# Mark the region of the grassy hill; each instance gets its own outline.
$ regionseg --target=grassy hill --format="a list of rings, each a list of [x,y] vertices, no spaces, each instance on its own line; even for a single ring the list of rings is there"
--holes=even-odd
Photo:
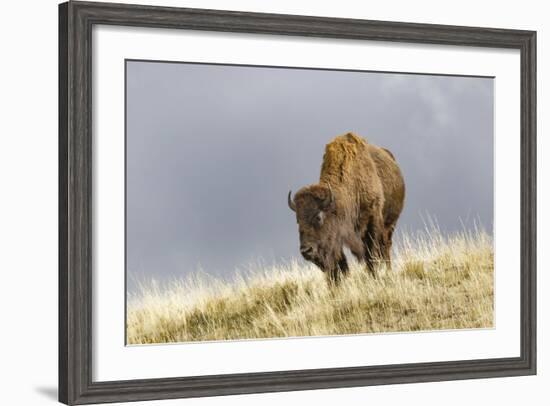
[[[352,264],[350,274],[338,287],[329,287],[321,271],[312,266],[297,262],[281,267],[262,270],[246,276],[240,276],[230,283],[199,275],[163,286],[154,283],[142,284],[138,293],[129,297],[127,319],[127,340],[129,344],[140,344],[196,341],[391,332],[493,327],[493,245],[491,237],[481,230],[462,233],[445,238],[436,229],[426,233],[405,237],[395,252],[392,270],[380,269],[377,278],[373,278],[357,263]]]

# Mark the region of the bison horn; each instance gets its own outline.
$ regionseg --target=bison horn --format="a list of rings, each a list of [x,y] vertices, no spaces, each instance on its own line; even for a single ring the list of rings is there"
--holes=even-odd
[[[292,192],[290,191],[289,190],[288,197],[288,204],[289,208],[293,211],[296,211],[296,207],[291,196]]]

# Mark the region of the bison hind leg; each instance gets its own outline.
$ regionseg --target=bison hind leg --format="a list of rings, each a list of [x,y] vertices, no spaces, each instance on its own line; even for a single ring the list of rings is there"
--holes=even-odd
[[[375,220],[371,220],[368,225],[362,239],[364,244],[364,259],[368,272],[374,277],[376,277],[376,270],[380,263],[386,262],[389,258],[387,255],[387,240],[385,227],[379,222]]]
[[[392,240],[393,234],[395,227],[395,223],[387,225],[386,225],[385,229],[385,233],[384,238],[385,236],[384,247],[385,251],[384,252],[384,258],[386,265],[388,269],[391,269],[391,260],[392,244]]]

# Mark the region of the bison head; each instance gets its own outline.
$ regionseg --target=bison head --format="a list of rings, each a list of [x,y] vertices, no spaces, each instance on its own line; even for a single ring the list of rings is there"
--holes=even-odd
[[[312,262],[324,270],[329,266],[333,242],[334,235],[331,231],[331,225],[334,219],[335,209],[335,200],[334,195],[330,187],[325,185],[318,184],[305,187],[298,191],[293,199],[290,191],[288,195],[288,205],[296,214],[297,222],[299,227],[300,247],[300,252],[305,259]]]

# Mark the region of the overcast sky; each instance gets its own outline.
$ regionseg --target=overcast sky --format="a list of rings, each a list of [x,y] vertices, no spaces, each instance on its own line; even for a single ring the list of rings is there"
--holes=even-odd
[[[299,257],[297,227],[294,215],[287,206],[287,192],[318,181],[324,147],[334,136],[350,131],[358,133],[374,144],[386,147],[393,152],[404,174],[407,191],[405,207],[398,223],[398,230],[414,231],[423,228],[426,216],[433,216],[446,234],[461,229],[461,220],[469,225],[477,218],[491,234],[493,223],[493,79],[485,78],[208,65],[129,61],[127,65],[127,268],[130,291],[135,288],[134,280],[182,277],[198,270],[217,276],[231,277],[235,272],[261,260],[268,265]]]

